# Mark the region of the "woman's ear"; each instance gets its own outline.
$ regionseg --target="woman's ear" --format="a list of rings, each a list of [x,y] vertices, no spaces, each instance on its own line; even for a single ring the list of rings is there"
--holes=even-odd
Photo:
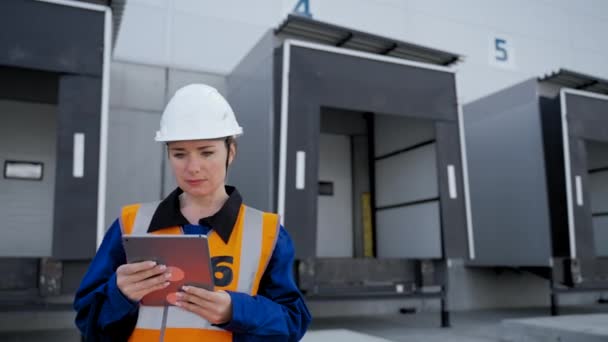
[[[228,161],[228,165],[231,165],[236,155],[236,142],[233,140],[232,140],[229,145],[229,149],[228,154],[229,152]]]

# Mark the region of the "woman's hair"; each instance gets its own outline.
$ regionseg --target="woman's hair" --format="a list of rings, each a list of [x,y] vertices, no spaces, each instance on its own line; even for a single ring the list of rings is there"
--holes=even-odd
[[[237,144],[236,138],[233,136],[228,136],[230,137],[226,137],[224,141],[227,149],[226,169],[227,170],[229,166],[230,148],[231,145],[234,145],[235,151],[235,156],[233,156],[233,158],[236,156]]]

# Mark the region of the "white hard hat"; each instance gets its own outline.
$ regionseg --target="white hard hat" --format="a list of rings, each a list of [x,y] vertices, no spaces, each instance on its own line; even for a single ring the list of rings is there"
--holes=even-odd
[[[203,84],[190,84],[179,89],[168,103],[162,115],[160,123],[160,129],[156,134],[155,140],[161,142],[212,139],[241,135],[243,131],[236,120],[233,110],[223,96],[213,87]]]

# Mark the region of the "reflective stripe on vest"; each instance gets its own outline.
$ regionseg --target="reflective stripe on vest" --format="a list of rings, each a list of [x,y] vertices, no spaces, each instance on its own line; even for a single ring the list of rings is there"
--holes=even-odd
[[[230,258],[234,261],[230,276],[233,280],[227,285],[219,288],[246,293],[253,295],[257,294],[259,283],[274,250],[280,227],[278,215],[263,212],[243,205],[240,211],[228,244],[224,243],[214,231],[209,232],[210,254],[215,257],[217,253],[227,254],[219,258]],[[206,336],[205,330],[214,341],[232,341],[230,333],[214,326],[199,316],[177,307],[171,306],[167,310],[165,340],[170,341],[171,335],[185,341]],[[159,202],[153,202],[128,206],[124,208],[120,221],[122,231],[124,235],[139,235],[148,234],[148,229]],[[162,327],[163,307],[156,307],[140,305],[137,324],[130,340],[147,340],[151,338],[158,339]],[[181,227],[170,227],[152,233],[154,234],[183,234]]]
[[[130,235],[144,235],[148,234],[148,229],[154,214],[157,208],[161,201],[155,201],[157,202],[142,203],[137,211],[131,232]]]
[[[209,322],[199,317],[198,315],[174,306],[169,306],[167,316],[166,327],[173,328],[193,328],[198,329],[223,330],[214,326]],[[136,328],[159,330],[162,326],[162,315],[163,307],[149,306],[140,305]]]

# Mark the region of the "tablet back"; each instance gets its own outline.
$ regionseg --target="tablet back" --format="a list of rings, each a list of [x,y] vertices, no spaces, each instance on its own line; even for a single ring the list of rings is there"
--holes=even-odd
[[[155,261],[159,264],[164,264],[171,270],[172,276],[170,284],[167,288],[150,293],[143,298],[141,303],[145,305],[160,306],[174,303],[174,295],[185,285],[194,286],[212,290],[214,286],[208,241],[206,235],[143,235],[141,236],[123,236],[123,243],[127,258],[127,262]]]

